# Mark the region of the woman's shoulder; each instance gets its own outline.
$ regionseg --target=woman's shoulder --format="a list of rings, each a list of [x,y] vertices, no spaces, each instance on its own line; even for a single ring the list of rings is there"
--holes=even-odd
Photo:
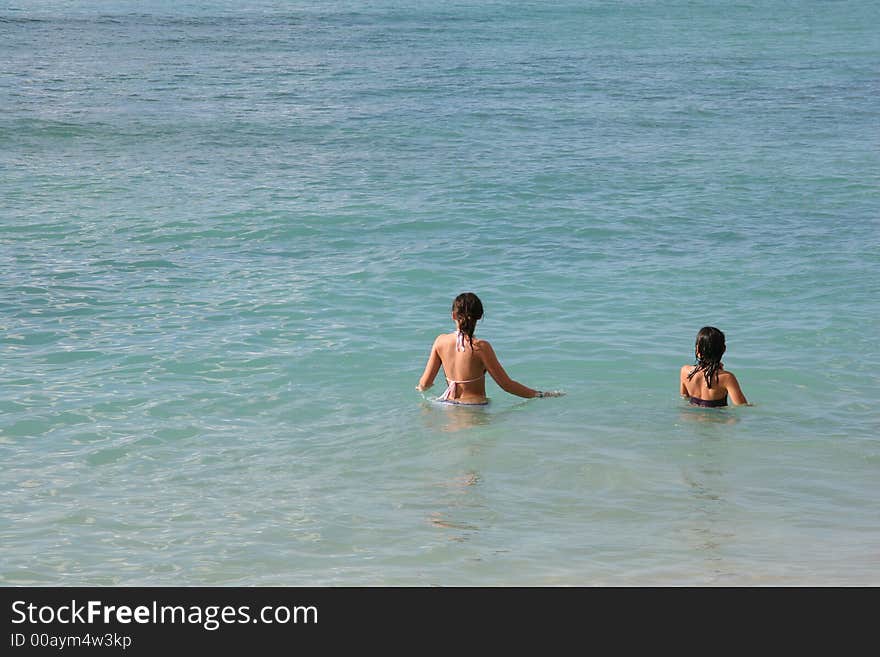
[[[480,339],[475,337],[473,339],[473,347],[475,351],[484,350],[491,350],[492,347],[489,341],[484,339]]]
[[[736,380],[735,376],[732,372],[728,370],[723,369],[717,373],[718,380],[723,384],[726,381],[732,380]]]
[[[434,341],[434,346],[439,346],[448,342],[454,339],[454,334],[442,333],[437,335]]]
[[[735,389],[739,387],[738,381],[735,375],[731,372],[727,370],[720,370],[717,375],[717,380],[720,385],[726,389]]]

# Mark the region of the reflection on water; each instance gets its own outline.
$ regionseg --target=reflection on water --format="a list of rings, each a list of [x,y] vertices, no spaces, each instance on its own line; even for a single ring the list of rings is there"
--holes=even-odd
[[[465,542],[482,528],[476,523],[486,514],[486,503],[479,493],[481,477],[472,459],[479,459],[485,448],[495,442],[495,436],[486,432],[476,432],[468,436],[458,436],[449,444],[455,444],[457,449],[464,448],[467,464],[458,464],[462,473],[434,485],[440,492],[432,505],[436,509],[430,512],[427,519],[431,526],[445,531],[444,537],[450,541]],[[439,403],[425,398],[421,405],[420,416],[426,428],[433,431],[449,433],[462,431],[504,422],[510,413],[521,412],[527,405],[529,400],[509,406],[491,408],[485,405],[460,405]]]
[[[447,432],[454,432],[489,424],[491,420],[491,415],[486,406],[478,406],[458,405],[424,401],[422,405],[422,418],[427,428]]]
[[[680,414],[680,420],[685,421],[713,424],[734,424],[740,421],[739,417],[732,413],[727,408],[707,408],[689,404],[682,407]]]
[[[685,466],[682,470],[682,476],[689,489],[693,502],[691,521],[686,530],[689,538],[693,543],[692,547],[703,560],[713,581],[737,576],[725,559],[725,548],[736,537],[729,527],[728,511],[730,507],[725,495],[726,487],[722,455],[723,443],[715,438],[700,441],[697,449],[696,462],[691,468]],[[719,418],[699,421],[719,422]],[[725,424],[733,418],[722,419]]]
[[[452,518],[453,512],[470,507],[478,507],[483,506],[470,497],[471,490],[480,483],[480,475],[475,472],[468,472],[462,475],[439,485],[444,491],[444,496],[448,507],[446,511],[435,511],[430,514],[429,520],[433,526],[443,529],[455,530],[455,533],[449,536],[449,540],[461,542],[468,540],[470,533],[479,531],[479,527],[471,523],[458,520]]]

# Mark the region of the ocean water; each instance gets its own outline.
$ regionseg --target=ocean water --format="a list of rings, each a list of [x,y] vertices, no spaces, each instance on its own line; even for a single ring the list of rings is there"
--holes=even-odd
[[[248,1],[0,0],[0,585],[22,585],[478,585],[880,585],[880,416],[878,412],[880,249],[880,6],[872,0],[712,1]],[[476,335],[491,341],[510,376],[535,388],[564,390],[562,398],[522,400],[488,382],[489,408],[439,407],[414,389],[435,335],[451,330],[450,301],[465,289],[479,294],[487,310]],[[678,369],[691,360],[695,333],[707,323],[727,332],[727,364],[754,406],[709,410],[687,408],[678,395]]]

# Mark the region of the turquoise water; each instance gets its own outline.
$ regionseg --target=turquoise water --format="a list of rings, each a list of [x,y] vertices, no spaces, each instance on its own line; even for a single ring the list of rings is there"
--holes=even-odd
[[[829,2],[427,2],[0,1],[0,491],[0,583],[7,585],[880,585],[880,414],[877,410],[880,264],[880,6],[869,0]],[[477,334],[491,341],[510,375],[531,387],[567,391],[561,399],[521,400],[489,383],[489,409],[438,408],[414,390],[435,334],[451,330],[450,301],[465,289],[478,292],[487,310]],[[736,373],[753,407],[692,410],[678,398],[678,369],[691,359],[694,335],[706,323],[728,335],[727,368]]]

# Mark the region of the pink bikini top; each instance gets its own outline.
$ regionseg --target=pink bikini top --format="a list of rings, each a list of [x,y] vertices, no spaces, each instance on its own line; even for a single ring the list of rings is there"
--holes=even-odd
[[[478,377],[470,380],[451,380],[447,379],[448,386],[444,393],[438,398],[439,400],[448,401],[456,399],[457,385],[477,381],[481,379],[485,376],[485,372]],[[465,336],[461,331],[456,331],[456,351],[461,352],[465,352],[465,346],[464,342]]]
[[[461,384],[473,382],[483,379],[484,374],[479,377],[469,380],[461,380],[457,381],[453,380],[448,380],[448,386],[443,394],[437,399],[444,401],[451,401],[456,398],[457,386]]]

